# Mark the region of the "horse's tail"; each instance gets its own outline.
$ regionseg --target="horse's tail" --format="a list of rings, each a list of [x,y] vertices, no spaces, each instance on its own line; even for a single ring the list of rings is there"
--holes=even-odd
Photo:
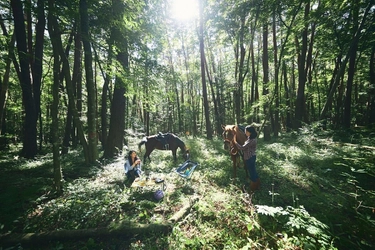
[[[147,142],[147,137],[144,137],[138,145],[139,152],[141,152],[141,146]]]

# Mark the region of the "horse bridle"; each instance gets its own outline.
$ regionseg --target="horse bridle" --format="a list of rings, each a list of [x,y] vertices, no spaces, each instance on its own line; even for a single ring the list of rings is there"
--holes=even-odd
[[[230,146],[229,153],[232,155],[237,155],[238,151],[234,145],[233,139],[231,140],[230,140],[226,138],[224,138],[224,143],[228,142]]]

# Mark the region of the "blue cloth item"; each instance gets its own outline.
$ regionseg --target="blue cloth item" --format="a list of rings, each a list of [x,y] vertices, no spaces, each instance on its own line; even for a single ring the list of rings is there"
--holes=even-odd
[[[176,172],[182,177],[187,179],[190,178],[193,173],[195,169],[199,164],[195,162],[188,160],[187,160],[176,169]]]
[[[256,155],[253,155],[253,156],[246,160],[246,167],[250,175],[250,180],[254,182],[256,182],[256,181],[259,177],[256,170]]]

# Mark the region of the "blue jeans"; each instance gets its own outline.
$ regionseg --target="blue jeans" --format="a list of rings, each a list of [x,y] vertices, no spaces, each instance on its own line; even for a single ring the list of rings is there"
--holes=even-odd
[[[255,155],[250,158],[246,160],[246,166],[247,170],[250,175],[250,180],[254,182],[256,182],[256,181],[259,177],[256,171],[256,155]]]
[[[131,170],[126,173],[128,174],[126,174],[128,179],[132,182],[133,182],[135,178],[140,177],[140,171],[137,167],[136,169]]]

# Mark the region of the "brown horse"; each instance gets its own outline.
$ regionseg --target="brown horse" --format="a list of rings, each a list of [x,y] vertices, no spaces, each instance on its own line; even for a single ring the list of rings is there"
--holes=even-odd
[[[224,149],[228,151],[231,157],[231,158],[233,165],[233,178],[236,178],[237,167],[240,167],[240,162],[242,157],[243,165],[245,166],[245,163],[242,156],[241,157],[240,151],[233,141],[234,136],[236,135],[236,140],[239,144],[243,145],[247,139],[247,137],[245,133],[236,125],[222,125],[223,133],[224,145]],[[246,173],[246,177],[248,177],[248,173],[246,167],[245,167],[244,168]]]
[[[184,160],[188,160],[189,158],[189,151],[186,147],[184,142],[179,138],[175,135],[171,133],[163,134],[157,134],[159,135],[154,135],[143,138],[141,142],[138,144],[139,150],[140,152],[141,150],[141,146],[145,143],[146,151],[144,155],[144,162],[145,164],[147,158],[151,161],[150,157],[149,156],[154,149],[163,150],[171,150],[172,152],[173,157],[176,162],[177,158],[176,152],[179,147],[181,151],[182,151]]]

